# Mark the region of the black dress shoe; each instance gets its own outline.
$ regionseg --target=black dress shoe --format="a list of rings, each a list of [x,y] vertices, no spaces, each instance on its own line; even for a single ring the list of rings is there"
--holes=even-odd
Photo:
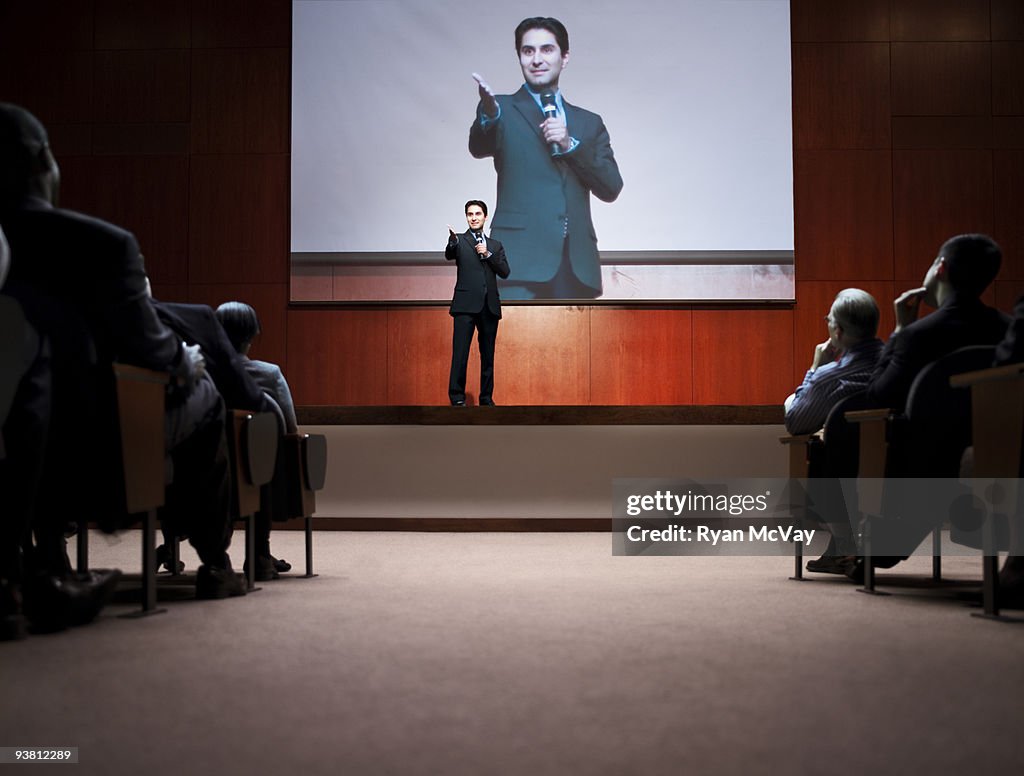
[[[255,581],[269,581],[279,578],[279,573],[271,556],[258,556],[254,575]],[[248,562],[243,563],[243,570],[248,574]]]
[[[96,617],[112,595],[121,575],[120,570],[96,570],[63,576],[37,575],[27,581],[24,587],[24,611],[35,632],[53,632],[89,623]]]
[[[456,400],[451,402],[451,405],[457,407],[461,407],[466,406],[466,404],[465,400]]]
[[[7,641],[23,639],[26,634],[25,619],[22,613],[22,602],[20,586],[6,580],[0,580],[0,641]]]
[[[806,570],[810,572],[842,575],[846,575],[851,568],[853,562],[849,556],[824,555],[819,558],[814,560],[809,560],[806,564]]]
[[[183,561],[178,561],[176,570],[172,569],[171,553],[169,548],[164,544],[157,546],[155,553],[158,572],[162,568],[173,574],[182,574],[185,569],[185,565]]]
[[[495,406],[495,404],[493,400],[489,399],[481,399],[479,403],[480,403],[480,406]]]
[[[196,577],[196,598],[202,600],[212,600],[244,596],[248,592],[245,580],[229,568],[217,567],[204,564],[199,567]]]
[[[268,556],[272,562],[275,570],[280,573],[286,573],[292,569],[292,564],[283,559],[278,559],[272,556]]]

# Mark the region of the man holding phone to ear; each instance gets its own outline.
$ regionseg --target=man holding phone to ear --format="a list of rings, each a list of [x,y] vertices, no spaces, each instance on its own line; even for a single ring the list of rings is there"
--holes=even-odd
[[[559,89],[560,74],[569,62],[569,35],[560,20],[536,16],[523,20],[515,30],[515,43],[525,83],[514,95],[495,95],[481,75],[475,73],[480,100],[469,137],[469,150],[475,158],[493,157],[497,176],[497,200],[492,230],[515,258],[515,267],[502,289],[506,299],[593,299],[602,294],[601,266],[590,208],[590,193],[607,203],[616,200],[623,184],[601,116],[565,102]]]

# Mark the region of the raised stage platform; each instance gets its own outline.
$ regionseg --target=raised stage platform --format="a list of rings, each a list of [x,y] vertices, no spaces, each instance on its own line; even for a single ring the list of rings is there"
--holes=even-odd
[[[666,477],[670,478],[787,477],[787,453],[777,439],[784,434],[782,406],[546,406],[451,407],[409,406],[351,407],[305,406],[296,411],[303,430],[328,436],[329,461],[327,485],[318,495],[317,527],[355,530],[600,530],[610,528],[614,478]]]

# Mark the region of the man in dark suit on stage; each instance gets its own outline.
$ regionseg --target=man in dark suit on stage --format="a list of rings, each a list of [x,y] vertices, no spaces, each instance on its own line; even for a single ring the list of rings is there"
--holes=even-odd
[[[496,276],[507,279],[510,271],[503,246],[499,241],[482,235],[487,216],[487,205],[479,200],[469,200],[464,207],[469,230],[458,235],[449,224],[449,240],[445,250],[445,258],[457,262],[457,278],[450,310],[453,321],[453,344],[448,393],[453,406],[464,406],[466,401],[465,388],[468,357],[474,329],[478,332],[478,345],[481,361],[481,384],[479,398],[480,405],[493,405],[493,371],[494,349],[501,308]]]
[[[475,158],[493,157],[497,176],[497,200],[491,233],[501,240],[515,258],[514,269],[502,289],[506,299],[562,298],[596,298],[602,294],[601,266],[591,214],[590,193],[607,202],[615,201],[623,184],[601,116],[565,102],[559,90],[560,74],[569,61],[568,32],[556,18],[532,17],[520,23],[515,32],[515,46],[526,83],[513,95],[495,95],[480,75],[476,74],[480,101],[469,135],[469,150]]]

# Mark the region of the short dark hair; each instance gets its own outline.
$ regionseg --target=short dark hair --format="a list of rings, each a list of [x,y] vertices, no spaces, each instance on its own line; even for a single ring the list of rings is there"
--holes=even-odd
[[[568,33],[564,25],[557,19],[550,17],[530,17],[520,22],[515,31],[515,49],[518,55],[522,42],[522,38],[527,31],[534,29],[541,29],[552,33],[555,37],[562,54],[565,55],[569,50],[569,42]]]
[[[940,248],[939,254],[945,261],[948,272],[948,281],[954,290],[979,297],[996,276],[1001,265],[1002,254],[1000,248],[991,237],[983,234],[962,234],[949,239]]]
[[[48,136],[45,128],[37,118],[24,108],[10,103],[0,103],[0,204],[9,203],[22,197],[27,193],[37,158],[42,150],[48,146]]]
[[[246,345],[252,341],[261,331],[258,318],[254,308],[247,304],[235,301],[231,301],[221,304],[216,310],[216,316],[236,351],[241,353]]]
[[[467,201],[464,208],[464,212],[468,212],[470,206],[476,205],[481,208],[485,216],[489,215],[488,214],[488,208],[485,202],[481,200],[474,200],[476,199]]]

